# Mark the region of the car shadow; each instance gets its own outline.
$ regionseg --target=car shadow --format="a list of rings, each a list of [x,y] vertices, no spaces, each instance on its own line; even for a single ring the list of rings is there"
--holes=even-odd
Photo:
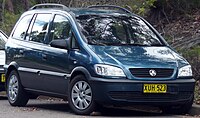
[[[5,95],[0,95],[0,100],[7,100],[7,96]]]
[[[61,112],[71,112],[71,111],[68,104],[63,102],[62,103],[58,102],[52,102],[48,103],[40,103],[36,104],[30,103],[29,105],[29,103],[25,106],[31,108],[36,108],[49,110]]]
[[[104,108],[104,109],[101,113],[100,115],[102,116],[106,116],[107,118],[107,116],[112,117],[134,117],[132,116],[137,117],[152,116],[150,117],[157,116],[162,116],[164,115],[160,112],[152,112],[151,109],[148,111],[143,111],[138,109],[138,110],[121,109],[118,108]]]
[[[152,117],[157,116],[155,117],[164,116],[169,116],[171,115],[160,113],[162,112],[152,112],[151,108],[148,113],[148,111],[132,110],[130,110],[114,108],[104,108],[103,110],[101,109],[98,111],[91,113],[90,116],[95,116],[112,117],[139,117],[148,116]],[[33,103],[28,103],[26,106],[26,107],[31,109],[32,108],[47,110],[50,110],[58,112],[63,112],[71,114],[73,114],[75,115],[70,108],[67,102],[53,101],[54,102],[44,103],[37,103],[39,104]]]

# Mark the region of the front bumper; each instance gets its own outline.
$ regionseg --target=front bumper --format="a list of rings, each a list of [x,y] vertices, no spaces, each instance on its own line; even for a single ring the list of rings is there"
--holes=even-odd
[[[119,106],[124,105],[122,106],[141,105],[148,105],[159,106],[178,105],[185,104],[193,99],[194,92],[195,80],[193,79],[185,79],[162,81],[141,81],[122,79],[110,79],[96,78],[92,78],[91,77],[90,82],[93,92],[93,94],[95,101],[101,104],[106,105],[110,105]],[[143,93],[143,84],[167,84],[167,93]]]

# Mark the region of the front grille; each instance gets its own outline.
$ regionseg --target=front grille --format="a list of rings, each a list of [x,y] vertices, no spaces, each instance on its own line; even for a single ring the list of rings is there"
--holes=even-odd
[[[130,69],[129,69],[133,76],[141,78],[166,78],[171,77],[174,71],[174,69],[157,68],[132,68]],[[151,76],[149,72],[150,70],[154,70],[156,71],[156,75],[155,76]]]
[[[109,92],[109,96],[113,99],[120,100],[137,101],[165,101],[176,100],[180,100],[189,99],[191,97],[192,93],[193,92],[180,92],[176,94],[164,93],[166,94],[146,94],[139,92]]]

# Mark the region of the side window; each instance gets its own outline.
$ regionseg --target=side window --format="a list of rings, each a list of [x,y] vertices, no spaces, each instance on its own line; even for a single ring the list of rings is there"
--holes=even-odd
[[[31,41],[43,43],[45,36],[47,32],[48,28],[49,24],[48,26],[51,16],[51,14],[38,14],[35,20],[31,31],[29,40]]]
[[[76,39],[74,35],[72,35],[71,40],[71,48],[74,49],[78,49],[79,47],[79,46]]]
[[[14,32],[12,36],[13,36],[13,38],[19,39],[23,40],[25,36],[25,34],[26,32],[32,17],[32,15],[27,15],[26,17],[25,15],[17,25],[17,27],[16,27]]]
[[[71,35],[71,29],[70,24],[67,18],[63,16],[59,15],[56,15],[54,19],[51,32],[50,37],[50,41],[53,40],[64,39],[62,40],[69,38]]]

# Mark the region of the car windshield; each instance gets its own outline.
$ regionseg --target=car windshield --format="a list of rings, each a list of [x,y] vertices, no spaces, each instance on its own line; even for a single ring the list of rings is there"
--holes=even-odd
[[[109,15],[111,16],[105,15],[81,15],[77,17],[76,17],[79,24],[80,28],[88,43],[88,44],[95,45],[125,45],[148,46],[159,46],[163,45],[160,41],[156,34],[141,20],[139,18],[131,16],[127,16],[123,15],[124,16],[119,16]]]
[[[5,42],[6,44],[5,40],[6,38],[3,34],[2,35],[0,31],[0,50],[3,50],[5,47]]]

